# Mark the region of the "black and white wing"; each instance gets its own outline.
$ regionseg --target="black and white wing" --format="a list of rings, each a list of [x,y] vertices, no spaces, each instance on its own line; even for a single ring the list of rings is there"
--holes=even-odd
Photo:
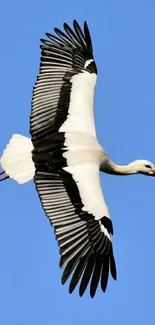
[[[61,131],[64,132],[87,132],[95,136],[94,109],[94,96],[97,74],[97,68],[93,56],[91,39],[88,27],[86,21],[84,24],[84,34],[78,24],[74,19],[73,23],[75,31],[73,31],[65,22],[64,27],[66,34],[55,27],[55,31],[60,38],[50,34],[46,34],[50,40],[40,40],[45,44],[40,46],[42,50],[41,57],[40,72],[33,90],[32,106],[30,122],[30,131],[33,143],[47,136],[53,132]]]
[[[91,158],[86,162],[76,165],[68,165],[67,158],[63,158],[63,152],[50,150],[57,141],[54,140],[54,144],[50,141],[49,147],[45,146],[34,152],[34,157],[36,169],[35,182],[43,208],[51,223],[54,227],[56,238],[60,247],[60,251],[61,257],[60,262],[60,266],[65,267],[62,277],[63,285],[72,273],[72,277],[70,282],[69,291],[71,294],[80,279],[79,295],[82,296],[86,289],[90,281],[90,296],[94,297],[99,281],[104,292],[107,286],[109,271],[110,270],[113,278],[116,279],[116,269],[112,246],[111,235],[113,232],[113,226],[101,190],[99,175],[99,165]],[[78,157],[79,152],[75,152],[74,155]],[[51,136],[58,137],[58,134]],[[91,157],[94,154],[91,151]]]

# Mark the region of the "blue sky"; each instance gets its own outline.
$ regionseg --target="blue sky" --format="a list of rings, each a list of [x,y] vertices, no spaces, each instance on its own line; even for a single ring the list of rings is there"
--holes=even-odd
[[[87,291],[83,298],[79,298],[77,289],[72,295],[68,295],[68,284],[61,286],[60,279],[62,273],[58,265],[59,260],[58,247],[53,235],[53,231],[41,207],[33,182],[20,186],[11,180],[1,184],[0,189],[1,212],[0,217],[0,304],[1,308],[0,317],[0,323],[6,325],[62,324],[66,325],[89,324],[123,324],[127,325],[142,324],[154,325],[155,311],[154,307],[155,297],[155,203],[155,179],[142,176],[121,177],[102,175],[102,185],[113,221],[115,232],[113,240],[118,273],[118,281],[114,282],[110,277],[108,291],[104,294],[99,290],[95,298],[91,299]],[[0,62],[1,104],[0,154],[13,133],[20,133],[28,136],[30,107],[32,90],[38,70],[40,53],[39,40],[47,32],[52,32],[55,26],[60,28],[65,20],[70,25],[75,17],[80,23],[87,19],[91,31],[95,56],[99,73],[96,95],[96,121],[98,137],[101,143],[113,160],[120,164],[124,164],[136,159],[149,159],[155,163],[155,23],[154,15],[155,9],[155,1],[126,0],[96,1],[81,0],[74,2],[69,0],[63,1],[16,1],[3,1],[1,5],[1,17],[0,21],[1,39],[1,58]]]

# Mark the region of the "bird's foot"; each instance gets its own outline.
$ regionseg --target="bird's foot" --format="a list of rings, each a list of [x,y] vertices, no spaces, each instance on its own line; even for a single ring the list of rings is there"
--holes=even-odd
[[[5,176],[1,178],[0,177],[0,182],[5,180],[9,178],[9,176],[7,175]],[[3,171],[0,172],[0,175],[6,174],[5,173],[4,169]]]

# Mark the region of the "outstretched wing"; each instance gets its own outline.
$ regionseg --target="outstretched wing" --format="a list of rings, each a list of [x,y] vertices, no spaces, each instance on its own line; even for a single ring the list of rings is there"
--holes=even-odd
[[[41,55],[40,71],[35,85],[33,91],[32,106],[30,122],[30,132],[32,136],[32,140],[34,144],[39,140],[47,136],[53,132],[61,131],[66,132],[86,132],[95,136],[94,111],[94,93],[97,75],[97,70],[93,55],[91,39],[88,27],[86,21],[84,24],[84,33],[81,29],[77,22],[74,19],[74,32],[65,22],[64,27],[66,33],[64,33],[55,27],[55,32],[59,37],[50,34],[46,34],[50,40],[41,40],[44,45],[40,45],[42,50]]]
[[[100,281],[102,290],[105,291],[108,282],[109,268],[114,279],[116,279],[116,270],[110,233],[112,230],[111,220],[104,215],[98,220],[91,212],[87,212],[87,207],[82,203],[83,199],[83,194],[81,194],[72,174],[68,172],[48,172],[36,171],[35,182],[44,210],[55,230],[55,234],[59,244],[61,257],[60,262],[61,267],[65,266],[62,278],[63,285],[72,273],[73,273],[70,283],[69,292],[72,293],[81,277],[81,281],[79,291],[80,296],[82,296],[91,278],[90,289],[90,294],[92,298],[94,296],[99,282]],[[93,201],[94,203],[97,196],[98,184],[94,182],[91,173],[89,179],[93,181],[93,189],[91,195],[89,192],[85,193],[85,199],[89,202]],[[81,193],[82,191],[82,186],[85,187],[85,180],[84,175],[80,175],[84,178],[81,184]],[[102,209],[102,200],[98,206],[98,210]],[[96,169],[96,166],[90,166],[91,170]]]
[[[69,142],[64,139],[68,134],[58,133],[53,134],[48,139],[44,140],[40,146],[33,151],[33,159],[36,167],[35,182],[40,198],[44,210],[55,230],[55,234],[59,244],[61,257],[60,262],[60,267],[65,266],[62,278],[62,283],[65,283],[73,271],[72,279],[70,283],[69,292],[72,292],[80,279],[81,279],[79,292],[81,297],[84,292],[90,280],[90,296],[94,297],[99,281],[104,292],[108,281],[109,268],[114,279],[116,279],[116,271],[111,238],[111,234],[113,234],[113,228],[106,204],[104,200],[101,188],[99,174],[99,165],[96,158],[97,150],[88,150],[90,148],[82,147],[76,151],[75,148],[69,150],[62,144]],[[75,135],[69,134],[70,143],[75,141]],[[81,139],[77,137],[79,144]]]

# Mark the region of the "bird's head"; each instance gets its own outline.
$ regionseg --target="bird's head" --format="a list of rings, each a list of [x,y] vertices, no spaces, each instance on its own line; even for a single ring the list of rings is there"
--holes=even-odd
[[[153,163],[147,160],[137,160],[130,164],[130,165],[135,172],[136,173],[142,174],[150,176],[155,176],[155,167]]]

